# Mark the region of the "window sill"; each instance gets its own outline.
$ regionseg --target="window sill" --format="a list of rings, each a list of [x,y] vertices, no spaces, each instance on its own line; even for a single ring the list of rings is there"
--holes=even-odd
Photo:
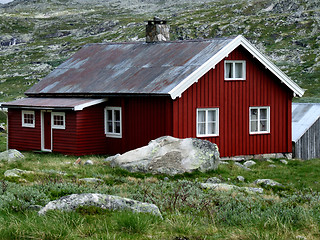
[[[115,138],[122,138],[122,135],[120,134],[111,134],[107,133],[106,136],[106,137]]]
[[[264,134],[267,135],[271,133],[269,132],[251,132],[248,134],[253,135],[259,135]]]
[[[35,128],[35,125],[28,125],[24,124],[23,126],[22,124],[22,127]]]
[[[226,78],[223,80],[228,81],[244,81],[247,79],[243,78]]]
[[[214,135],[196,135],[197,138],[206,137],[216,137],[220,136],[216,134]]]

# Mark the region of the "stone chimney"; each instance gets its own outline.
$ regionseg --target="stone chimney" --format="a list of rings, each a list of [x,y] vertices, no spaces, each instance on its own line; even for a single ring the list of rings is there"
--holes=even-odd
[[[149,20],[146,26],[146,41],[147,43],[151,43],[170,40],[169,33],[169,26],[165,24],[168,22],[165,20],[160,20],[159,18],[155,17],[154,16],[154,20]]]

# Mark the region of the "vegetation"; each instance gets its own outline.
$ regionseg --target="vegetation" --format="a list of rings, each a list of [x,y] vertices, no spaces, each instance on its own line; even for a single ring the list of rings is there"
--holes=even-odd
[[[296,101],[320,102],[319,59],[319,4],[314,1],[299,0],[292,2],[284,1],[260,0],[249,1],[241,0],[236,2],[227,0],[219,1],[204,0],[200,2],[188,0],[162,1],[153,1],[131,0],[118,1],[114,0],[106,1],[99,0],[87,1],[83,0],[77,1],[42,0],[38,1],[18,1],[7,7],[0,7],[0,43],[8,43],[13,38],[17,39],[17,44],[12,46],[0,46],[0,102],[9,101],[23,96],[24,91],[44,77],[62,62],[67,59],[82,46],[89,43],[131,41],[143,41],[144,35],[144,21],[151,19],[156,15],[169,21],[171,28],[171,40],[220,37],[232,36],[242,34],[253,43],[297,83],[303,88],[307,89],[304,97]]]
[[[74,164],[76,157],[57,154],[44,154],[25,152],[25,159],[14,162],[0,162],[0,239],[189,239],[295,239],[297,235],[310,239],[319,239],[320,215],[320,186],[317,178],[320,167],[320,159],[306,161],[290,160],[287,166],[274,158],[275,168],[270,168],[268,161],[259,161],[252,167],[252,171],[246,171],[232,164],[220,165],[217,170],[206,173],[198,172],[176,176],[154,175],[128,172],[117,168],[111,168],[102,156],[81,156],[82,162],[88,159],[93,161],[94,165]],[[121,196],[156,204],[163,215],[163,219],[147,214],[140,214],[129,212],[119,212],[92,207],[80,207],[73,212],[52,211],[44,216],[39,216],[36,209],[50,201],[74,193],[101,193]],[[201,188],[199,184],[214,176],[219,178],[232,185],[257,187],[252,182],[259,178],[269,178],[282,183],[284,187],[266,187],[263,194],[254,194],[240,191],[224,192]],[[4,176],[5,171],[15,168],[29,171],[20,174],[20,178]],[[80,180],[87,177],[102,179],[102,182],[90,183]],[[237,182],[238,175],[245,177],[245,182]],[[1,142],[1,149],[5,148]]]

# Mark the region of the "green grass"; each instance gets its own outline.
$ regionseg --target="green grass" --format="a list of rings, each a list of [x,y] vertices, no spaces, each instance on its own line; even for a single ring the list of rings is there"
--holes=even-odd
[[[294,239],[298,235],[304,236],[308,239],[318,239],[320,223],[320,190],[317,176],[320,169],[320,158],[308,161],[290,160],[288,166],[275,159],[273,163],[277,168],[269,168],[270,163],[265,161],[257,161],[250,172],[237,167],[233,164],[219,166],[218,170],[205,173],[197,172],[180,175],[173,177],[169,176],[133,173],[117,168],[111,168],[108,163],[104,162],[104,156],[81,156],[82,162],[90,159],[94,162],[93,166],[73,164],[77,157],[58,154],[38,154],[24,151],[25,160],[10,163],[0,162],[0,239],[188,239]],[[33,205],[44,205],[48,202],[73,193],[94,193],[92,192],[122,196],[156,204],[163,215],[163,219],[147,214],[141,214],[104,210],[94,207],[80,207],[74,212],[65,212],[53,211],[44,216],[38,216],[36,211],[29,209]],[[284,184],[285,188],[264,188],[264,194],[249,194],[245,192],[218,192],[213,190],[200,188],[199,183],[204,182],[209,178],[214,176],[218,177],[231,185],[256,187],[252,182],[258,178],[269,178]],[[21,174],[21,178],[4,178],[4,171],[14,168],[32,171],[32,174]],[[101,179],[103,183],[84,183],[79,180],[86,177],[93,177]],[[239,183],[235,178],[240,175],[246,178],[245,183]]]

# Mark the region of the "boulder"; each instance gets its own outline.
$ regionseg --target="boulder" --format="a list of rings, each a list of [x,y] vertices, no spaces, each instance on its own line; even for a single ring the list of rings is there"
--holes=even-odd
[[[252,160],[250,160],[245,162],[244,161],[243,165],[248,168],[249,168],[254,165],[256,164],[256,162]]]
[[[275,186],[284,187],[283,185],[271,179],[256,179],[258,180],[254,181],[254,185],[255,184],[263,186],[269,186],[273,187]]]
[[[71,211],[83,206],[95,206],[103,209],[118,210],[129,210],[135,212],[151,213],[151,214],[159,216],[162,218],[160,211],[156,205],[138,201],[130,199],[117,196],[103,194],[91,193],[86,193],[82,194],[74,194],[66,196],[54,201],[49,202],[48,204],[41,209],[38,213],[40,215],[46,214],[46,212],[50,210]]]
[[[16,177],[20,178],[21,176],[19,175],[24,174],[32,174],[35,172],[31,171],[23,170],[15,168],[16,169],[13,169],[5,171],[4,176],[7,177]]]
[[[185,172],[190,172],[197,170],[203,172],[216,169],[219,163],[219,153],[217,145],[208,141],[192,138],[180,139],[168,136],[165,136],[151,141],[148,145],[125,153],[121,155],[117,155],[108,158],[104,161],[109,161],[111,166],[118,166],[131,172],[141,172],[162,173],[170,175],[181,174]]]
[[[241,164],[241,163],[236,162],[233,164],[247,171],[251,171],[251,169]]]
[[[246,179],[242,176],[237,176],[237,179],[236,177],[237,181],[242,182],[246,181],[244,180]]]
[[[0,160],[4,160],[10,162],[11,162],[25,158],[24,157],[24,155],[20,152],[18,150],[12,149],[10,149],[6,151],[0,153]]]
[[[216,177],[212,177],[208,179],[207,178],[206,183],[222,183],[222,180]]]
[[[88,160],[83,164],[86,165],[93,165],[93,161],[92,160]]]
[[[237,186],[224,183],[201,183],[201,187],[207,189],[213,189],[217,191],[244,191],[250,193],[263,193],[263,189],[262,188],[244,187],[239,187]]]

